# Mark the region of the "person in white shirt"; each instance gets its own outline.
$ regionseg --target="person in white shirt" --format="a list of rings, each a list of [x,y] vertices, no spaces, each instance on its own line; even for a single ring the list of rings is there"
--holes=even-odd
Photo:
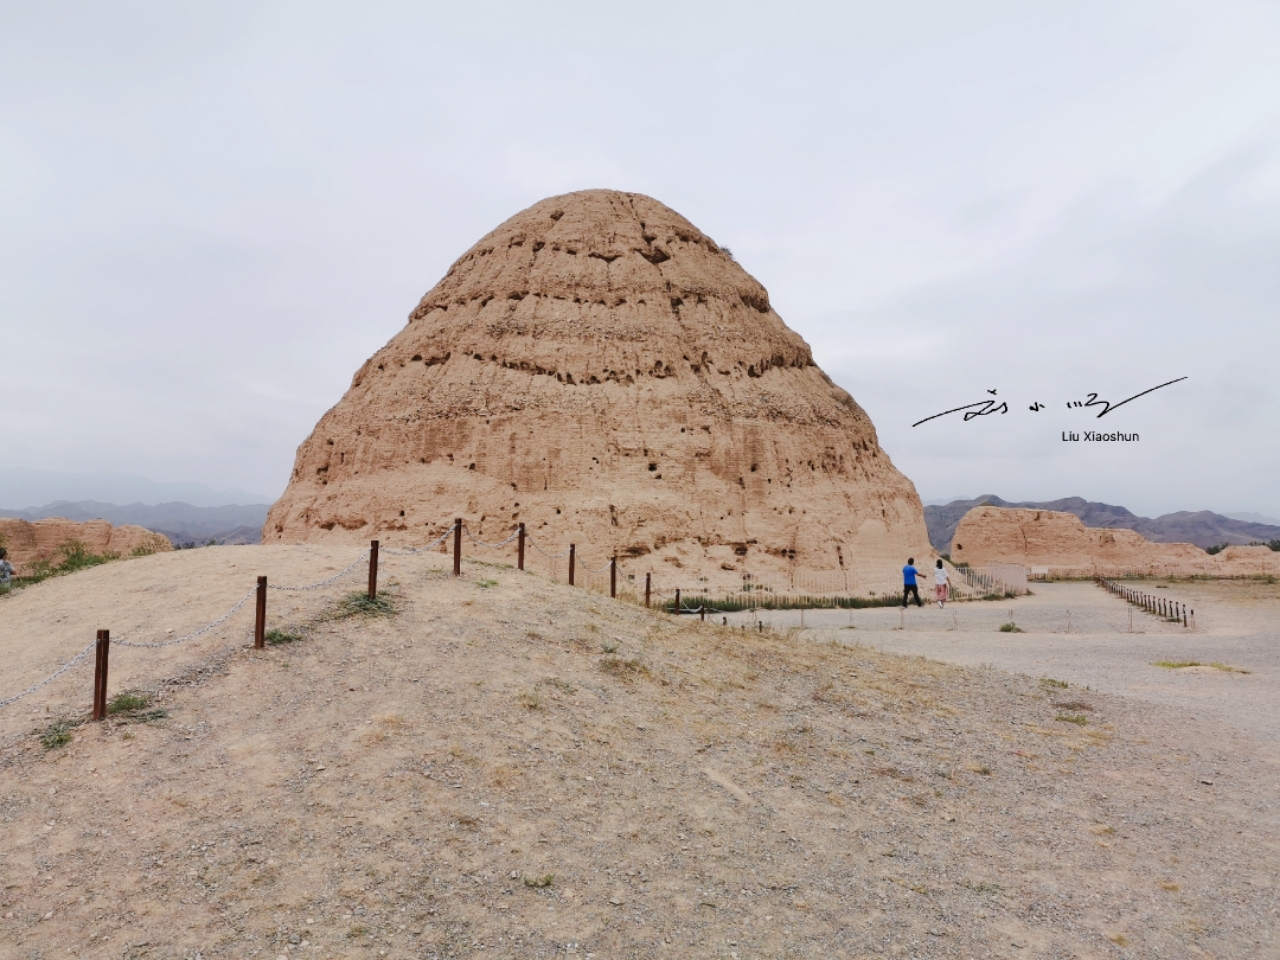
[[[937,559],[936,568],[934,573],[935,583],[935,598],[940,608],[944,607],[945,603],[948,598],[949,590],[949,575],[945,567],[942,559]]]
[[[15,571],[14,568],[7,558],[7,550],[0,546],[0,587],[8,587],[11,583],[11,579]]]

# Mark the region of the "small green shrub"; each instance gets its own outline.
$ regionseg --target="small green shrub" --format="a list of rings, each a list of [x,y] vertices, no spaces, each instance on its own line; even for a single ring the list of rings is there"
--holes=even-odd
[[[123,692],[117,694],[108,701],[107,708],[108,714],[128,714],[143,710],[151,706],[153,699],[151,695],[145,693]]]
[[[144,692],[126,692],[115,695],[107,704],[107,713],[125,723],[149,723],[169,716],[165,709],[152,707],[154,697]]]
[[[1041,679],[1041,683],[1051,687],[1065,689],[1069,687],[1068,682],[1045,677]]]
[[[1003,624],[999,628],[999,632],[1010,633],[1023,633],[1025,631],[1013,622],[1008,622]]]
[[[372,617],[392,617],[399,611],[394,597],[379,591],[374,598],[370,599],[366,591],[357,591],[346,595],[337,604],[332,617],[339,619],[355,616]]]
[[[46,751],[60,748],[71,742],[72,738],[71,731],[71,724],[64,720],[60,719],[54,721],[40,736],[41,743]]]
[[[477,582],[477,586],[483,589],[491,588],[498,585],[498,581],[493,579],[483,578]]]
[[[277,629],[265,631],[264,636],[265,643],[275,646],[287,644],[299,641],[304,638],[301,634],[289,632]]]
[[[1080,714],[1060,714],[1055,717],[1056,721],[1066,722],[1082,726],[1087,724],[1087,717]]]
[[[13,586],[23,586],[36,584],[52,577],[68,574],[119,559],[121,554],[117,552],[109,552],[102,554],[92,554],[82,541],[72,539],[59,546],[54,557],[41,557],[28,562],[22,575],[13,578]]]
[[[106,563],[121,558],[119,552],[109,552],[99,555],[90,553],[86,545],[78,540],[69,540],[58,549],[62,559],[55,569],[60,573],[69,573]]]
[[[538,889],[552,886],[554,881],[554,875],[549,873],[534,877],[524,877],[523,882],[526,887]]]

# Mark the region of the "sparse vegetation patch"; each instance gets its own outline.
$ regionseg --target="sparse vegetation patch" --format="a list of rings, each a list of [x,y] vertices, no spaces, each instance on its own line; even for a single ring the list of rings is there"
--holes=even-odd
[[[1152,665],[1168,669],[1182,669],[1196,667],[1210,667],[1224,672],[1233,673],[1247,674],[1251,672],[1241,668],[1218,662],[1202,662],[1194,660],[1168,660],[1166,661],[1155,661]]]
[[[71,742],[72,738],[71,732],[73,724],[64,719],[58,719],[49,725],[40,735],[40,742],[46,751],[56,749],[66,745]]]
[[[302,640],[303,636],[301,634],[278,629],[273,629],[265,631],[264,638],[265,643],[274,646],[284,645]]]
[[[393,617],[399,612],[396,598],[380,590],[372,600],[365,591],[358,591],[345,595],[337,604],[332,615],[333,619],[342,619],[355,616],[370,618],[375,617]]]

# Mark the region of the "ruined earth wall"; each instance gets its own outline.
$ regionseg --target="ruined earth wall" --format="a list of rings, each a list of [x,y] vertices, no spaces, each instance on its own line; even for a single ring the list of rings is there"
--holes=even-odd
[[[952,559],[978,567],[992,562],[1019,563],[1029,567],[1048,567],[1051,573],[1064,571],[1110,573],[1147,570],[1192,575],[1229,576],[1280,573],[1280,555],[1266,547],[1231,547],[1214,556],[1195,545],[1150,542],[1131,530],[1088,528],[1073,514],[1045,510],[1013,509],[984,506],[971,509],[958,524],[952,543]]]
[[[7,548],[10,560],[20,574],[29,561],[55,557],[62,546],[73,541],[81,542],[89,552],[95,554],[117,553],[125,557],[139,548],[154,552],[162,552],[174,549],[166,536],[135,525],[114,526],[103,519],[79,522],[58,518],[50,518],[33,521],[11,518],[0,518],[0,544]]]
[[[677,213],[643,195],[589,191],[545,200],[507,221],[460,258],[414,310],[406,327],[356,373],[351,388],[300,447],[289,487],[268,516],[263,542],[330,540],[414,545],[434,538],[458,515],[479,538],[498,540],[523,520],[533,540],[558,551],[573,541],[598,560],[615,554],[630,564],[730,582],[744,571],[899,569],[907,557],[932,558],[917,491],[882,451],[867,413],[816,366],[806,343],[772,310],[767,291],[718,245]]]

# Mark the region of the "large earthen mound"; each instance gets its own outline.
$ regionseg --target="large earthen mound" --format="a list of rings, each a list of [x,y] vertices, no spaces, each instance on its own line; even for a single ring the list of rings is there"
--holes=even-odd
[[[512,217],[464,254],[412,312],[408,325],[358,371],[348,392],[300,447],[289,487],[268,515],[263,542],[314,541],[424,543],[461,515],[475,535],[492,541],[524,522],[535,541],[558,550],[573,541],[597,562],[613,554],[646,567],[732,580],[746,571],[897,569],[908,554],[930,555],[922,507],[913,485],[891,465],[864,410],[816,366],[806,343],[773,311],[767,291],[715,242],[674,211],[644,195],[597,190],[547,199]]]
[[[1033,567],[1046,567],[1052,572],[1069,572],[1111,574],[1129,571],[1217,576],[1258,575],[1280,573],[1280,555],[1265,546],[1232,546],[1214,556],[1192,543],[1153,543],[1132,530],[1087,528],[1077,516],[1065,512],[980,506],[969,511],[958,524],[952,543],[952,559],[978,567],[991,563],[1015,563]]]
[[[32,560],[53,559],[61,549],[71,544],[81,544],[90,553],[127,555],[136,551],[155,553],[173,550],[172,543],[163,535],[136,525],[114,526],[103,519],[79,522],[58,518],[49,518],[33,521],[11,518],[0,518],[0,545],[7,549],[10,560],[21,574]]]

